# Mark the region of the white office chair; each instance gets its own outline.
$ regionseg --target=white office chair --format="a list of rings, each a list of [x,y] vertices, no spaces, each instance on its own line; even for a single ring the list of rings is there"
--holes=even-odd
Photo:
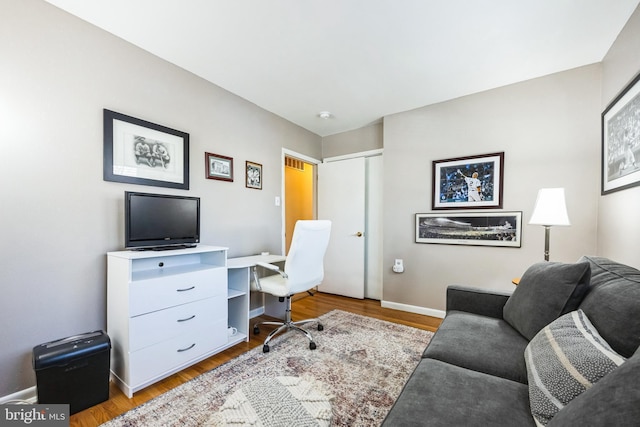
[[[308,291],[322,282],[324,275],[323,260],[329,240],[331,226],[331,222],[327,220],[301,220],[296,222],[289,251],[287,255],[283,272],[276,265],[265,263],[258,263],[257,265],[279,273],[274,275],[259,278],[256,266],[253,270],[255,289],[278,297],[282,303],[286,300],[286,310],[284,322],[259,322],[254,325],[254,334],[260,334],[259,325],[275,325],[279,327],[270,333],[265,340],[263,346],[263,352],[269,352],[269,342],[274,336],[283,331],[293,330],[301,332],[306,335],[310,342],[309,347],[312,351],[316,346],[311,334],[298,326],[311,322],[318,322],[317,329],[322,332],[323,327],[316,318],[293,322],[291,318],[291,297],[296,293]]]

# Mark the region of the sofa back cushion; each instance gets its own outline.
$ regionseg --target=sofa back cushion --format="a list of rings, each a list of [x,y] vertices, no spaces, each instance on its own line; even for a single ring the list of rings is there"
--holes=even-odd
[[[587,261],[571,264],[552,262],[542,262],[533,265],[527,269],[521,278],[520,283],[506,303],[503,309],[503,319],[526,338],[530,340],[544,327],[562,315],[575,310],[580,303],[588,288],[590,276],[590,265]]]
[[[591,270],[591,283],[585,296],[579,307],[584,311],[601,335],[611,346],[615,351],[626,357],[630,357],[640,345],[640,271],[629,266],[602,257],[584,256],[578,261],[589,262]]]

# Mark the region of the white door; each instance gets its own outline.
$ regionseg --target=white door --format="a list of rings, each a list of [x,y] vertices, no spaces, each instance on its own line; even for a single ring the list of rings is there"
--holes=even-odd
[[[332,227],[331,236],[324,261],[325,275],[323,282],[319,287],[319,291],[362,299],[364,298],[365,253],[365,157],[349,159],[318,164],[318,219],[328,219],[332,221]]]

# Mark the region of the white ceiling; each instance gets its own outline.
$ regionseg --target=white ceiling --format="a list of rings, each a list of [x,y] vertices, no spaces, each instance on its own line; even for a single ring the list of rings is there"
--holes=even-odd
[[[146,50],[321,136],[325,136],[361,127],[377,121],[384,116],[529,79],[601,61],[638,4],[639,0],[86,0],[45,0]],[[331,111],[332,117],[326,120],[317,117],[320,111]]]

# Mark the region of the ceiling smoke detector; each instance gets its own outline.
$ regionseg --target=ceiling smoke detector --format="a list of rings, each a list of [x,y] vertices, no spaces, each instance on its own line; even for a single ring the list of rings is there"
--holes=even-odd
[[[323,112],[318,113],[318,117],[319,117],[326,120],[332,117],[332,114],[330,112],[326,111],[321,111]]]

